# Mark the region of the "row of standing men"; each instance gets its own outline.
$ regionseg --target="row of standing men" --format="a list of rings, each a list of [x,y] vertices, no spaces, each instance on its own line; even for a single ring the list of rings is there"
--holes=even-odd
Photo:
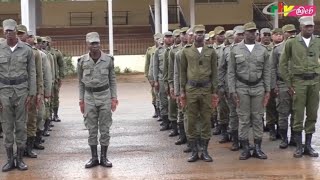
[[[16,20],[8,19],[3,21],[4,38],[0,40],[0,55],[1,59],[0,68],[0,102],[1,114],[0,119],[1,125],[7,157],[7,161],[1,170],[4,172],[17,168],[21,170],[29,169],[23,160],[23,156],[33,158],[37,158],[37,154],[32,149],[45,150],[43,144],[44,140],[41,136],[50,136],[51,127],[55,126],[51,123],[61,121],[58,115],[59,103],[59,93],[61,85],[61,81],[64,76],[64,62],[62,53],[51,46],[52,41],[50,37],[42,37],[36,36],[32,31],[28,31],[25,25],[17,25]],[[17,151],[14,154],[14,143],[17,147]]]
[[[151,85],[152,101],[155,111],[154,117],[161,121],[161,131],[172,129],[169,136],[171,137],[179,135],[179,139],[174,143],[178,145],[188,143],[187,147],[183,152],[193,152],[188,162],[193,162],[199,159],[198,152],[201,148],[201,160],[212,161],[207,150],[211,135],[210,126],[214,127],[213,135],[222,135],[220,143],[232,142],[231,151],[237,151],[242,148],[239,160],[245,160],[251,157],[262,159],[267,159],[267,155],[262,151],[261,146],[263,131],[268,130],[272,141],[276,140],[278,136],[281,140],[279,147],[284,150],[289,145],[297,146],[293,157],[302,157],[303,153],[316,158],[318,154],[311,146],[312,135],[315,130],[315,125],[319,100],[318,73],[320,66],[318,61],[319,53],[319,38],[313,34],[314,24],[312,17],[301,17],[300,22],[301,33],[296,35],[297,30],[294,25],[290,24],[271,30],[265,27],[259,31],[254,23],[250,22],[242,26],[237,26],[232,30],[226,31],[220,25],[206,35],[204,26],[198,25],[191,28],[186,27],[173,31],[154,35],[155,44],[146,51],[145,74]],[[248,133],[251,126],[253,133],[254,145],[250,145]],[[306,134],[305,146],[302,145],[302,133],[304,129]],[[290,118],[291,138],[289,144],[288,137],[289,116]],[[304,125],[304,110],[306,106],[307,117]],[[264,115],[266,111],[266,126],[264,128]],[[309,39],[310,44],[305,44],[304,39]],[[313,63],[300,63],[308,60]],[[285,44],[290,44],[286,51]],[[216,101],[220,101],[215,109]],[[307,92],[306,88],[311,90]]]

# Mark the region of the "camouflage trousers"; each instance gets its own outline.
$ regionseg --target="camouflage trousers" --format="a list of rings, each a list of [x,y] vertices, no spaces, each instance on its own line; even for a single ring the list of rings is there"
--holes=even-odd
[[[312,85],[305,85],[298,83],[293,83],[293,86],[295,90],[295,94],[293,96],[293,110],[294,114],[293,131],[298,132],[305,130],[306,135],[307,134],[311,134],[315,132],[315,126],[317,119],[317,113],[319,105],[319,97],[320,83],[319,83]],[[306,109],[306,119],[304,118],[305,112]]]
[[[279,93],[276,99],[277,106],[277,110],[279,115],[278,123],[279,127],[279,129],[288,129],[288,120],[290,113],[292,118],[293,114],[292,107],[292,98],[290,94],[288,92],[288,88],[286,87],[284,88],[279,88]],[[292,124],[291,122],[290,124]]]
[[[227,99],[224,97],[222,98],[220,98],[218,108],[217,107],[218,115],[218,124],[228,124],[229,122],[229,108],[227,103]]]
[[[273,125],[277,123],[278,123],[278,118],[279,116],[277,110],[276,99],[276,95],[273,90],[272,92],[271,90],[270,94],[270,98],[267,105],[266,110],[266,124],[269,125]]]
[[[98,132],[100,132],[100,137],[99,141],[101,146],[109,146],[110,140],[110,128],[112,124],[112,123],[111,100],[111,99],[104,104],[99,106],[93,105],[90,103],[85,102],[85,115],[84,115],[86,127],[89,131],[88,143],[90,146],[93,145],[98,145]]]
[[[258,88],[247,88],[249,89],[242,88],[238,88],[237,91],[240,100],[240,104],[238,108],[237,107],[237,112],[239,119],[239,139],[241,140],[245,140],[249,139],[249,135],[250,125],[252,125],[254,139],[262,139],[263,133],[263,124],[261,120],[262,117],[264,113],[263,101],[264,95],[264,88],[260,87],[256,87]]]
[[[4,142],[6,148],[12,148],[15,142],[18,148],[24,148],[26,143],[27,137],[27,130],[26,126],[27,120],[27,109],[25,105],[25,104],[28,94],[26,94],[19,96],[18,97],[16,93],[14,93],[12,97],[10,97],[4,93],[0,93],[0,100],[3,106],[3,110],[0,114],[0,118],[3,131],[4,135],[5,135]]]
[[[59,98],[60,88],[57,82],[54,82],[52,88],[53,88],[52,91],[53,95],[52,102],[52,108],[59,108]]]
[[[160,115],[163,116],[168,115],[168,96],[167,92],[166,83],[162,80],[160,80],[159,83],[159,91],[160,107]]]
[[[27,137],[32,137],[36,136],[37,126],[37,117],[38,111],[36,105],[36,98],[32,98],[34,99],[30,102],[30,105],[28,111],[27,129]]]
[[[186,130],[188,139],[192,141],[198,138],[209,140],[211,137],[211,117],[212,111],[211,98],[211,94],[189,94],[187,91],[186,95],[187,109],[186,108],[187,122],[187,128]]]

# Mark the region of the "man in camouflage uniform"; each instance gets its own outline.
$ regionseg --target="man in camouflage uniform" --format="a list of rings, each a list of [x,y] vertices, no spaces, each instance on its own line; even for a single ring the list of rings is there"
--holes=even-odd
[[[50,64],[52,76],[52,87],[51,92],[52,92],[50,97],[48,100],[48,102],[45,102],[46,110],[46,116],[43,133],[43,136],[50,136],[50,134],[48,131],[52,130],[51,129],[50,127],[53,127],[52,120],[52,108],[54,93],[53,94],[54,88],[54,84],[56,81],[56,67],[55,54],[47,50],[47,49],[50,39],[47,38],[49,37],[42,37],[42,50],[47,56]]]
[[[32,39],[33,34],[29,31],[29,34],[28,34],[26,26],[22,25],[18,25],[17,28],[17,34],[19,38],[22,42],[26,43],[27,46],[31,48],[34,54],[36,70],[36,78],[37,96],[30,102],[30,106],[28,110],[27,132],[27,142],[26,146],[25,153],[24,155],[31,158],[37,158],[37,155],[33,150],[37,127],[37,121],[36,116],[40,105],[41,99],[43,95],[43,80],[42,63],[40,54],[36,48],[32,47],[33,43],[33,37]],[[31,38],[28,37],[31,36]]]
[[[168,87],[164,80],[164,66],[165,58],[168,58],[170,47],[171,46],[173,41],[172,36],[172,32],[169,31],[164,33],[164,45],[159,47],[155,52],[154,56],[153,71],[153,76],[155,83],[155,89],[158,91],[160,100],[160,112],[161,118],[163,121],[162,126],[160,130],[161,131],[170,130],[169,125],[170,123],[168,117]]]
[[[228,82],[228,64],[230,60],[230,52],[232,48],[243,40],[244,27],[242,26],[237,26],[233,29],[234,35],[233,33],[234,39],[234,40],[232,44],[225,47],[223,51],[223,57],[220,64],[219,65],[218,72],[219,82],[218,84],[220,95],[225,97],[229,108],[230,113],[229,114],[229,126],[231,131],[231,135],[233,142],[231,149],[232,151],[236,151],[239,150],[239,144],[238,133],[239,121],[238,116],[236,110],[236,105],[233,100],[229,93]]]
[[[148,83],[149,81],[151,87],[152,103],[154,107],[155,112],[153,116],[151,117],[156,118],[157,118],[160,116],[159,112],[159,108],[157,105],[156,98],[157,100],[156,95],[154,89],[154,83],[153,79],[151,79],[149,75],[150,65],[152,61],[154,53],[159,46],[158,40],[161,38],[161,34],[159,33],[158,33],[153,36],[154,40],[154,46],[148,48],[145,57],[145,69],[144,67],[145,72],[145,76],[148,80]]]
[[[47,45],[46,50],[52,53],[54,58],[55,72],[55,81],[54,81],[52,94],[53,94],[52,102],[52,106],[53,116],[52,120],[56,122],[60,122],[61,120],[58,115],[59,103],[59,97],[60,89],[62,84],[62,80],[64,77],[64,62],[62,53],[59,50],[52,47],[51,46],[52,40],[51,38],[47,36],[46,38],[47,42]]]
[[[0,107],[1,115],[0,119],[3,131],[5,136],[4,141],[7,157],[7,162],[2,169],[3,172],[10,171],[16,167],[20,170],[26,170],[28,169],[27,165],[23,162],[23,156],[27,138],[27,131],[26,127],[27,119],[27,111],[33,98],[36,94],[36,75],[34,55],[31,48],[17,38],[16,33],[16,27],[17,25],[15,21],[11,19],[3,20],[3,29],[6,41],[0,43]],[[17,144],[17,155],[14,159],[13,145]]]
[[[283,80],[280,75],[279,68],[279,63],[280,57],[284,47],[286,41],[289,37],[295,35],[296,33],[295,25],[289,24],[282,27],[282,31],[284,32],[284,40],[282,43],[278,44],[275,45],[271,54],[270,59],[272,66],[271,73],[272,71],[271,86],[276,90],[274,90],[276,95],[277,95],[276,101],[277,105],[277,110],[279,114],[279,118],[278,122],[279,126],[279,131],[282,140],[279,146],[282,150],[288,147],[288,138],[287,134],[288,130],[288,118],[291,113],[291,117],[293,117],[292,106],[292,98],[288,92],[289,89]],[[290,124],[292,125],[292,120]]]
[[[188,131],[188,141],[190,142],[192,149],[192,153],[187,162],[194,162],[199,159],[198,152],[198,145],[200,145],[202,150],[201,159],[207,162],[212,162],[212,159],[208,153],[208,146],[211,136],[211,126],[210,121],[212,109],[216,107],[218,103],[218,95],[216,94],[217,88],[217,55],[212,46],[207,46],[204,44],[205,28],[203,25],[197,25],[194,27],[195,39],[194,44],[186,46],[182,51],[181,56],[180,83],[180,95],[182,107],[187,107],[186,113],[187,115]],[[200,139],[199,138],[199,132],[201,132]]]
[[[42,143],[42,135],[45,128],[44,129],[45,120],[49,119],[49,110],[50,106],[49,104],[51,95],[52,85],[52,73],[51,66],[49,58],[46,53],[41,50],[43,49],[42,38],[38,36],[34,38],[36,46],[35,46],[38,50],[41,56],[42,61],[43,81],[44,93],[37,116],[37,129],[35,141],[34,146],[34,148],[40,150],[44,150],[44,146],[40,143]]]
[[[115,111],[118,104],[116,78],[114,68],[114,61],[113,57],[106,54],[101,51],[99,34],[96,32],[91,32],[86,35],[86,41],[90,52],[82,56],[79,60],[77,69],[79,81],[79,101],[80,109],[86,119],[89,132],[88,143],[91,149],[92,157],[88,163],[86,163],[85,168],[90,168],[99,165],[99,164],[105,167],[112,167],[112,163],[107,159],[107,150],[109,145],[110,137],[109,133],[112,122],[112,112]],[[98,138],[98,129],[100,132],[100,137],[101,153],[100,164],[99,161],[97,152]]]
[[[271,141],[275,141],[276,139],[276,135],[275,126],[276,122],[277,124],[278,114],[276,110],[276,104],[275,100],[276,96],[274,92],[274,88],[271,89],[270,98],[268,104],[266,108],[266,126],[269,131],[269,138]],[[271,40],[271,30],[268,28],[262,28],[260,31],[261,45],[265,47],[268,51],[270,56],[274,45]]]
[[[173,35],[174,39],[173,38],[174,43],[171,47],[171,49],[169,52],[168,58],[165,59],[164,66],[164,74],[165,84],[168,84],[169,92],[169,119],[171,123],[172,127],[172,131],[170,132],[169,137],[173,137],[179,135],[178,131],[177,120],[178,112],[178,108],[176,100],[176,96],[174,94],[174,85],[173,81],[174,67],[175,56],[176,52],[180,50],[182,48],[180,36],[180,29],[177,29],[173,31]]]
[[[230,55],[230,61],[228,65],[228,82],[229,90],[237,106],[237,112],[239,119],[239,137],[243,150],[239,158],[241,160],[246,160],[252,156],[261,159],[267,159],[267,155],[261,150],[261,146],[263,134],[263,125],[261,119],[264,112],[264,108],[267,104],[270,94],[270,87],[271,71],[268,52],[265,47],[255,41],[255,33],[257,29],[255,23],[251,22],[244,25],[245,32],[244,35],[244,41],[235,45],[231,50]],[[249,135],[250,125],[252,125],[255,147],[251,156],[249,145]]]
[[[296,158],[301,158],[304,154],[313,157],[318,157],[318,153],[311,147],[312,136],[315,131],[315,126],[317,119],[317,114],[319,105],[320,75],[320,65],[319,61],[320,55],[320,37],[313,35],[314,29],[314,25],[313,17],[302,17],[299,19],[301,32],[297,36],[289,38],[286,42],[280,58],[280,63],[279,68],[281,77],[284,81],[289,89],[289,92],[293,99],[293,110],[294,114],[293,129],[295,140],[297,146],[293,156]],[[305,130],[305,146],[302,145],[302,131]],[[306,110],[306,118],[304,123],[305,108]]]
[[[180,37],[182,42],[183,48],[181,49],[177,52],[175,56],[174,67],[174,92],[177,98],[178,108],[178,117],[179,135],[179,139],[174,143],[177,145],[185,144],[187,142],[187,138],[188,136],[186,131],[188,128],[187,118],[186,113],[186,108],[183,108],[180,103],[180,70],[181,54],[184,47],[188,45],[193,44],[194,40],[193,28],[189,28],[186,32],[187,33],[183,33],[185,29],[183,28],[182,27]],[[183,152],[187,153],[191,152],[191,146],[189,142],[188,143],[186,149],[183,150]]]

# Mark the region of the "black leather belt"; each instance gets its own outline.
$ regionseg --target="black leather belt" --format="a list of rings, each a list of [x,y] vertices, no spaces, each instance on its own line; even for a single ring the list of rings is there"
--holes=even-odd
[[[27,81],[29,79],[25,76],[21,78],[9,79],[4,79],[0,78],[0,82],[3,84],[8,85],[18,85],[23,83]]]
[[[249,86],[254,86],[258,84],[259,84],[262,79],[262,76],[257,80],[253,82],[251,82],[240,77],[241,76],[236,75],[237,80]]]
[[[193,87],[200,88],[204,87],[208,87],[208,86],[210,83],[209,79],[208,81],[194,81],[190,80],[186,83]]]
[[[99,92],[109,89],[109,85],[107,83],[107,85],[99,87],[85,87],[85,90],[91,92]]]
[[[294,74],[294,76],[298,77],[304,80],[311,80],[315,79],[318,75],[317,73],[304,73],[302,74]]]

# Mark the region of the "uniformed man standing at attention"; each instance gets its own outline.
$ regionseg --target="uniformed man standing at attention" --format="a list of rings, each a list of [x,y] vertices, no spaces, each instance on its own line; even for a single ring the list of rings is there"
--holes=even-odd
[[[37,112],[40,106],[40,104],[43,94],[43,77],[42,66],[42,62],[40,54],[36,48],[32,47],[33,43],[33,38],[31,38],[31,43],[29,40],[28,42],[29,36],[33,35],[28,33],[26,26],[22,25],[18,25],[17,28],[17,34],[19,38],[22,42],[26,42],[27,46],[31,48],[34,54],[36,70],[36,78],[37,96],[30,102],[30,106],[28,110],[27,132],[27,141],[25,153],[26,156],[32,158],[37,158],[37,155],[33,150],[37,128]],[[31,33],[30,30],[29,33]]]
[[[212,108],[216,107],[218,103],[218,95],[216,94],[218,82],[217,81],[217,54],[212,46],[206,46],[204,41],[205,33],[205,27],[202,25],[197,25],[194,27],[195,39],[194,44],[187,46],[183,49],[181,54],[180,87],[181,107],[187,107],[186,113],[187,117],[188,128],[187,130],[189,139],[192,149],[192,153],[187,162],[194,162],[199,159],[198,152],[198,145],[201,145],[201,159],[207,162],[212,162],[212,159],[208,153],[208,146],[211,136],[211,121],[210,123]],[[198,134],[200,134],[200,139],[198,139]],[[202,133],[198,133],[199,130]]]
[[[176,100],[176,96],[174,94],[174,85],[173,80],[174,68],[175,54],[182,48],[181,44],[180,33],[181,33],[180,29],[173,30],[174,44],[172,45],[164,64],[164,78],[167,85],[168,83],[169,93],[169,119],[171,123],[172,129],[169,135],[169,137],[173,137],[179,135],[177,123],[178,112],[178,108]]]
[[[297,146],[293,156],[296,158],[300,158],[304,154],[313,157],[318,157],[318,153],[311,147],[312,137],[315,132],[315,126],[317,119],[317,113],[319,105],[320,73],[320,65],[319,61],[320,55],[320,37],[313,35],[314,29],[314,25],[313,17],[309,17],[302,17],[299,19],[301,32],[297,36],[290,38],[286,41],[284,49],[280,58],[280,75],[287,85],[289,89],[289,91],[293,98],[293,110],[294,116],[293,129],[295,140]],[[303,149],[302,140],[302,131],[305,130],[305,144]],[[306,111],[306,118],[304,123],[304,119],[305,109]]]
[[[153,46],[148,48],[145,57],[145,69],[144,67],[145,72],[145,76],[148,80],[148,83],[149,81],[151,87],[152,103],[153,104],[155,113],[154,114],[152,117],[154,118],[158,118],[160,116],[159,107],[157,107],[156,99],[156,95],[154,89],[154,80],[149,77],[149,71],[150,65],[153,59],[154,52],[156,51],[157,47],[159,47],[159,43],[158,42],[159,38],[161,38],[161,34],[159,33],[158,33],[153,36],[154,40],[154,44]]]
[[[80,109],[86,119],[89,132],[88,143],[91,149],[92,158],[90,160],[85,166],[85,168],[91,168],[100,164],[100,165],[106,167],[112,167],[112,163],[107,159],[107,154],[110,138],[110,128],[112,124],[112,112],[115,111],[118,104],[116,78],[114,68],[114,61],[113,57],[106,54],[101,51],[99,34],[96,32],[91,32],[86,35],[86,40],[89,51],[89,53],[82,56],[79,60],[77,69],[79,81],[79,87]],[[101,150],[100,163],[99,162],[97,151],[98,139],[98,131],[100,131],[100,140]]]
[[[276,101],[277,105],[277,110],[279,114],[278,124],[279,126],[279,131],[282,140],[279,146],[282,150],[288,147],[288,135],[287,137],[288,129],[288,118],[291,113],[291,119],[293,119],[292,104],[292,98],[288,92],[289,89],[283,80],[280,75],[279,68],[279,63],[281,54],[285,45],[286,40],[291,36],[295,35],[296,33],[295,25],[289,24],[282,27],[282,31],[285,32],[284,35],[284,40],[281,44],[276,44],[272,51],[270,58],[270,62],[272,63],[271,74],[272,72],[271,79],[271,87],[274,87],[275,94],[277,95]],[[291,120],[290,126],[292,126],[292,122]]]
[[[238,116],[236,110],[236,105],[233,100],[230,96],[228,85],[228,64],[230,60],[230,52],[232,48],[243,40],[244,28],[243,26],[237,26],[233,29],[234,33],[233,35],[234,37],[234,42],[230,45],[226,46],[223,51],[223,57],[221,63],[219,64],[218,71],[219,83],[218,81],[219,92],[223,94],[223,96],[225,96],[230,111],[229,116],[229,125],[231,132],[231,137],[233,141],[233,143],[231,149],[233,151],[238,151],[240,147],[239,146],[238,132],[239,122]]]
[[[158,91],[160,100],[160,112],[161,118],[163,121],[162,126],[160,129],[160,131],[170,130],[170,123],[168,117],[168,87],[164,80],[164,64],[165,58],[167,58],[169,54],[170,47],[173,43],[172,32],[169,31],[164,33],[164,45],[159,47],[156,51],[154,55],[153,71],[153,75],[155,83],[155,89]]]
[[[36,75],[34,54],[31,48],[17,38],[16,25],[17,27],[16,21],[9,19],[3,20],[3,29],[6,40],[0,44],[0,100],[0,118],[5,137],[4,142],[7,155],[7,162],[2,169],[3,172],[10,171],[16,167],[20,170],[26,170],[28,169],[27,165],[23,162],[23,156],[27,138],[27,131],[26,127],[27,119],[27,114],[30,103],[36,94]],[[13,145],[17,144],[17,155],[14,159]]]
[[[239,139],[242,146],[243,150],[239,158],[241,160],[245,160],[251,157],[249,145],[249,135],[250,125],[252,125],[254,140],[254,145],[255,145],[252,156],[261,159],[267,159],[267,155],[261,150],[261,146],[263,134],[263,125],[261,119],[264,113],[264,107],[267,105],[270,94],[270,88],[271,70],[268,51],[260,44],[255,41],[255,33],[257,29],[255,23],[251,22],[244,25],[245,32],[244,35],[244,40],[240,43],[234,46],[231,50],[230,57],[230,61],[228,65],[228,82],[229,90],[237,106],[237,112],[239,119]]]

